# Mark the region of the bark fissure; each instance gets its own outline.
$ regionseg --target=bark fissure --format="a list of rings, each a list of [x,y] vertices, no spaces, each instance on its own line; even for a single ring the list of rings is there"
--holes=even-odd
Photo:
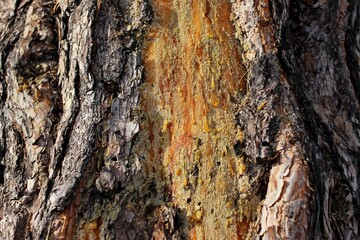
[[[314,196],[317,203],[313,208],[317,213],[311,221],[310,235],[319,238],[335,239],[340,238],[350,239],[357,235],[356,220],[358,204],[357,177],[351,176],[355,172],[349,173],[349,167],[357,170],[357,164],[353,162],[354,156],[348,151],[358,151],[357,147],[358,137],[354,130],[358,128],[358,111],[347,111],[345,105],[352,109],[358,109],[357,105],[353,101],[353,90],[348,82],[349,77],[346,65],[335,65],[331,59],[343,59],[344,51],[338,49],[344,49],[344,35],[331,34],[334,44],[327,46],[329,57],[320,64],[317,60],[306,58],[310,56],[304,46],[310,46],[306,49],[312,49],[312,44],[325,36],[329,36],[330,32],[327,24],[332,23],[342,27],[347,21],[347,17],[342,14],[346,14],[342,7],[348,3],[342,2],[338,5],[308,6],[302,3],[292,4],[290,16],[291,33],[296,26],[297,33],[286,37],[288,42],[287,46],[292,46],[282,50],[282,61],[289,74],[289,82],[296,97],[297,103],[301,109],[307,135],[305,145],[311,166],[311,177],[315,191]],[[302,37],[307,35],[308,29],[298,27],[300,22],[310,25],[317,17],[313,16],[318,16],[317,21],[323,23],[322,28],[314,29],[319,34],[310,33],[307,38]],[[315,91],[312,84],[314,77],[326,78],[324,92]],[[330,96],[347,96],[332,106],[336,106],[336,111],[326,100],[327,95],[326,91],[331,91]],[[332,19],[324,22],[325,16],[324,9],[335,12],[339,11],[338,19]],[[335,208],[331,200],[337,194],[337,205],[341,202],[343,206],[351,206],[343,213]],[[318,107],[319,102],[322,107],[333,114],[335,121],[328,118]],[[301,73],[304,69],[314,67],[314,71],[305,77]],[[342,117],[344,122],[349,122],[346,131],[338,122]],[[311,10],[318,13],[322,7],[322,14],[312,14]],[[345,112],[342,116],[334,111]],[[337,83],[333,82],[333,78],[338,79]],[[343,73],[342,77],[336,72]],[[308,65],[311,60],[313,65]],[[316,103],[312,101],[318,99]],[[340,196],[340,192],[345,194]],[[334,46],[343,46],[338,48]],[[350,221],[349,225],[345,224]]]
[[[79,78],[78,70],[75,70],[74,87],[76,87],[74,97],[71,101],[73,105],[71,109],[70,108],[71,113],[69,117],[64,120],[64,112],[61,118],[57,129],[56,140],[54,146],[54,150],[53,150],[50,164],[50,168],[49,176],[51,181],[57,176],[68,149],[70,139],[70,135],[74,127],[75,122],[78,115],[80,111],[78,91],[79,87]],[[67,101],[64,98],[63,101]],[[78,67],[75,68],[78,69]]]
[[[346,35],[346,46],[345,44],[347,56],[348,69],[349,69],[352,82],[358,101],[360,101],[360,80],[359,82],[360,76],[360,60],[359,56],[360,48],[360,42],[359,38],[360,32],[359,25],[360,27],[360,17],[359,19],[360,11],[360,5],[358,1],[350,1],[350,5],[347,10],[350,12],[348,20],[348,29]]]

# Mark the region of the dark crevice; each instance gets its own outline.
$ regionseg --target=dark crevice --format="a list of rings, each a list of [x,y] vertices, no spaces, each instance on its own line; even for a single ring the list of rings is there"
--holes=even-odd
[[[278,39],[279,47],[279,57],[280,63],[288,74],[288,81],[290,89],[294,96],[301,116],[304,116],[302,120],[306,132],[308,136],[307,143],[305,147],[307,153],[311,161],[309,165],[310,169],[310,180],[314,185],[315,189],[314,196],[315,200],[310,208],[316,213],[311,222],[309,235],[313,238],[317,236],[321,236],[324,229],[324,223],[322,219],[324,215],[323,197],[325,193],[324,182],[321,174],[324,169],[323,163],[318,161],[317,153],[321,152],[319,147],[317,144],[318,132],[314,131],[319,128],[316,118],[312,103],[308,99],[305,94],[305,88],[304,83],[306,82],[298,66],[300,65],[295,56],[298,43],[294,43],[292,31],[289,27],[291,23],[293,28],[296,24],[291,22],[292,18],[297,18],[296,11],[298,6],[293,6],[300,3],[296,3],[290,6],[290,20],[283,21],[278,19],[277,23],[278,27],[283,26],[282,34],[278,36],[281,38]]]
[[[66,155],[68,146],[70,142],[70,138],[75,122],[80,110],[79,103],[79,88],[80,82],[79,67],[77,62],[74,72],[75,72],[74,83],[75,99],[73,99],[73,106],[71,109],[72,113],[66,124],[65,128],[59,133],[63,135],[62,136],[60,142],[60,147],[57,149],[55,149],[54,159],[53,160],[55,165],[51,166],[54,172],[51,179],[48,180],[45,196],[45,201],[47,201],[50,196],[54,182],[53,182],[55,178],[60,170],[64,159]]]
[[[65,14],[61,16],[61,20],[63,24],[64,25],[60,25],[64,27],[65,28],[61,29],[62,31],[60,36],[60,32],[59,34],[59,39],[67,39],[69,28],[69,16],[68,16]]]
[[[237,140],[233,146],[234,151],[236,156],[239,157],[241,157],[245,155],[244,149],[245,145],[243,141],[241,141]]]
[[[17,156],[16,160],[16,164],[15,169],[20,171],[24,168],[20,168],[23,163],[24,165],[24,156],[25,156],[24,152],[26,149],[25,150],[25,145],[24,141],[20,132],[15,129],[13,129],[16,140],[16,156]]]
[[[75,0],[73,1],[72,1],[70,6],[68,8],[69,12],[71,13],[80,5],[82,1],[80,0]]]
[[[300,6],[301,3],[293,3],[291,7],[290,20],[293,30],[288,29],[286,34],[279,49],[280,61],[282,66],[288,74],[290,88],[295,97],[302,119],[307,137],[304,145],[309,158],[310,176],[310,180],[315,190],[311,210],[316,213],[312,215],[309,236],[312,238],[320,238],[325,237],[326,228],[324,225],[325,210],[323,205],[325,193],[325,182],[330,176],[342,183],[335,189],[329,191],[331,200],[337,196],[336,191],[339,189],[345,191],[352,189],[348,179],[341,170],[345,161],[336,148],[336,144],[333,139],[334,130],[324,122],[314,109],[313,105],[306,95],[307,90],[306,81],[303,74],[300,69],[301,64],[299,61],[301,52],[296,51],[303,48],[301,41],[296,38],[306,33],[302,29],[306,24],[301,28],[298,27],[300,23],[304,25],[303,20],[299,19],[298,13],[305,6]],[[340,231],[341,227],[334,227],[339,223],[330,216],[329,222],[335,223],[330,234],[338,239],[345,235]],[[353,72],[352,79],[356,79],[354,84],[358,100],[359,100],[360,90],[359,76],[354,76]],[[353,199],[354,209],[359,208],[358,199]],[[343,91],[338,90],[339,94],[346,95],[346,89],[342,86]],[[346,202],[345,197],[337,199],[338,203]],[[348,46],[357,46],[347,38]],[[355,215],[359,220],[359,211],[355,211]],[[348,62],[353,60],[354,58],[348,55]],[[320,138],[325,144],[319,145]],[[295,27],[297,27],[295,36],[291,31],[295,31]],[[340,58],[336,53],[333,58]],[[347,36],[352,34],[350,29]],[[337,79],[342,83],[344,79]],[[331,214],[338,213],[331,210]],[[332,8],[337,8],[337,6],[329,6]],[[354,68],[350,65],[349,69]],[[356,67],[355,73],[358,74]],[[354,192],[353,195],[358,195]],[[308,14],[315,14],[309,12]]]
[[[79,106],[79,87],[80,83],[79,68],[77,63],[76,62],[74,84],[75,98],[73,102],[72,114],[68,121],[67,125],[64,130],[62,138],[63,140],[60,147],[59,151],[55,154],[54,159],[56,164],[54,168],[54,171],[59,170],[60,167],[65,156],[67,151],[66,150],[68,145],[70,141],[70,135],[74,126],[75,121],[78,115],[80,109]]]
[[[25,237],[27,234],[27,225],[29,217],[29,213],[22,211],[23,212],[19,212],[17,216],[19,219],[17,222],[17,224],[15,226],[13,239],[25,239]]]
[[[80,97],[80,90],[81,84],[80,73],[79,64],[77,61],[75,67],[74,71],[75,75],[74,80],[74,90],[75,94],[74,105],[74,112],[76,112],[74,119],[74,121],[76,117],[78,112],[80,109],[80,102],[81,104]]]
[[[4,184],[4,180],[6,179],[4,179],[5,169],[5,165],[0,164],[0,185],[3,185]]]
[[[32,2],[32,0],[24,4],[19,10],[19,5],[20,5],[22,1],[16,1],[15,6],[14,15],[11,16],[3,33],[0,34],[3,37],[0,39],[0,43],[1,59],[0,61],[1,65],[0,74],[6,74],[3,72],[5,65],[8,56],[13,49],[20,38],[21,32],[22,34],[25,27],[26,15],[26,13]]]
[[[322,169],[324,170],[322,163],[318,161],[317,153],[321,152],[317,143],[318,133],[314,130],[318,128],[315,118],[315,113],[312,104],[305,95],[304,86],[302,85],[305,81],[300,71],[296,66],[298,65],[290,51],[289,52],[285,51],[281,51],[282,54],[280,60],[285,69],[288,73],[290,87],[295,97],[301,116],[304,116],[303,121],[304,127],[309,139],[305,148],[311,160],[309,165],[310,169],[310,182],[314,183],[315,189],[314,195],[316,205],[312,206],[316,216],[315,219],[312,219],[312,224],[309,236],[313,237],[322,235],[322,231],[324,227],[322,219],[324,215],[323,197],[325,193],[323,178],[321,177]]]
[[[360,3],[356,0],[351,0],[348,10],[350,12],[348,28],[346,35],[346,39],[345,43],[347,62],[348,68],[350,72],[351,83],[352,83],[358,103],[360,103],[360,68],[359,64],[360,60],[357,54],[358,51],[360,51],[360,42],[357,42],[357,37],[360,33],[360,28],[359,30],[360,22],[360,18],[358,17],[360,13]]]

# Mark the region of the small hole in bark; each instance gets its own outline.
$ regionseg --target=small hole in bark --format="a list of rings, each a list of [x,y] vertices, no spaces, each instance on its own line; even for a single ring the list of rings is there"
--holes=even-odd
[[[270,146],[269,142],[265,141],[264,140],[261,144],[261,146],[265,146],[263,147],[267,146]]]
[[[236,156],[239,157],[243,156],[244,154],[243,149],[245,146],[245,144],[239,141],[236,141],[234,145],[233,146],[234,151]]]
[[[211,209],[211,214],[215,213],[214,212],[214,209]]]
[[[155,208],[153,205],[149,205],[145,207],[145,214],[148,215],[152,214],[154,212]]]
[[[187,201],[187,204],[191,203],[192,199],[191,198],[187,198],[186,203]]]
[[[193,177],[194,176],[198,176],[199,172],[199,169],[197,165],[196,164],[193,171],[192,172]]]
[[[117,161],[117,158],[116,157],[112,157],[111,160],[115,162]]]
[[[220,166],[221,164],[220,160],[219,162],[218,160],[217,165]]]

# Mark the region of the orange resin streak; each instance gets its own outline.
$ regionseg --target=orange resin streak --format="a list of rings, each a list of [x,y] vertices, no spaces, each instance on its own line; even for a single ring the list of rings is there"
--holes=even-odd
[[[174,205],[187,210],[193,239],[202,239],[216,231],[233,235],[240,234],[235,207],[226,207],[224,200],[236,187],[236,183],[233,179],[236,174],[236,158],[232,148],[236,139],[234,118],[235,106],[233,99],[239,99],[239,92],[245,93],[245,83],[241,81],[244,71],[239,54],[240,50],[235,39],[230,19],[231,10],[227,0],[152,0],[155,18],[146,35],[143,53],[143,60],[145,68],[145,79],[141,100],[141,106],[145,116],[142,126],[143,134],[147,132],[148,137],[143,136],[147,151],[144,155],[152,159],[145,164],[155,164],[157,168],[164,167],[155,177],[159,182],[163,177],[159,176],[165,173],[166,183],[170,187]],[[195,164],[200,169],[195,181],[189,172],[193,171]],[[233,226],[225,227],[226,220],[230,214],[234,220]],[[190,194],[193,201],[188,204],[186,196]],[[203,202],[200,208],[195,206],[201,199]]]

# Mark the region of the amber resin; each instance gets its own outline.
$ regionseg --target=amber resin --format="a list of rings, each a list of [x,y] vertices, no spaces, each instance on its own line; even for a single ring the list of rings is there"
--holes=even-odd
[[[237,198],[239,193],[238,188],[237,175],[243,166],[233,152],[233,145],[239,136],[239,131],[235,126],[234,115],[236,104],[245,92],[245,83],[242,78],[245,72],[241,63],[239,46],[235,39],[230,19],[231,10],[228,1],[211,0],[185,1],[153,0],[152,4],[154,12],[154,20],[146,35],[143,52],[143,60],[145,68],[145,82],[143,86],[141,102],[144,114],[142,124],[141,138],[146,149],[145,153],[147,174],[158,182],[163,182],[173,205],[185,212],[189,237],[193,239],[209,239],[220,233],[230,239],[236,239],[247,230],[245,221],[241,222],[238,218]]]

